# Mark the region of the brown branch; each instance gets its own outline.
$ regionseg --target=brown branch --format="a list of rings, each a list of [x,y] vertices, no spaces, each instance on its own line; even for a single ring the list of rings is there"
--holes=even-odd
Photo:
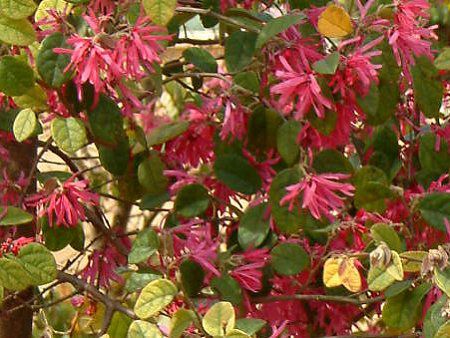
[[[205,15],[216,18],[217,19],[223,22],[242,28],[252,32],[258,33],[261,31],[260,30],[250,26],[246,25],[239,21],[229,17],[220,14],[210,10],[211,9],[206,9],[187,7],[179,7],[175,10],[180,13],[187,13]]]
[[[96,300],[104,304],[107,309],[109,308],[113,312],[118,311],[135,320],[139,319],[132,309],[126,307],[119,302],[110,298],[92,285],[70,274],[60,271],[58,271],[57,279],[62,282],[65,282],[70,284],[76,289],[80,292],[86,292]]]
[[[384,297],[381,296],[372,298],[364,299],[359,299],[348,297],[343,296],[323,295],[299,294],[295,294],[293,295],[279,295],[260,297],[253,298],[252,301],[255,303],[268,303],[281,301],[304,300],[309,300],[330,302],[347,303],[356,305],[360,305],[376,303],[384,300]]]

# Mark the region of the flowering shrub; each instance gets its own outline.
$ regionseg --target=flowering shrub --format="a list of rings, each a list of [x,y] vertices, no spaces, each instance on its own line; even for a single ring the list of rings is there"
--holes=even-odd
[[[38,5],[30,0],[10,0],[7,5],[0,1],[0,233],[0,286],[5,292],[0,318],[0,337],[16,331],[18,337],[62,336],[91,337],[318,337],[367,334],[371,336],[450,337],[450,175],[449,53],[446,3],[421,0],[252,1],[98,0],[42,0]],[[201,39],[186,28],[193,22],[202,26]]]

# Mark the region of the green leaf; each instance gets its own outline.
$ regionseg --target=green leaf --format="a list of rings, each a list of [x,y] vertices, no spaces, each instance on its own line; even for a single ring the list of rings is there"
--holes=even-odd
[[[383,170],[386,174],[389,179],[393,179],[396,175],[401,166],[400,155],[400,147],[398,143],[398,138],[396,134],[391,127],[378,127],[374,135],[372,144],[373,152],[369,161],[370,164],[375,166]]]
[[[185,121],[180,122],[176,122],[162,125],[151,130],[147,137],[147,142],[148,146],[152,146],[164,143],[182,134],[187,130],[189,126],[189,122]]]
[[[388,180],[386,174],[380,169],[374,166],[367,165],[359,169],[355,174],[353,178],[353,182],[356,187],[361,187],[369,182],[376,182],[384,185],[388,185]]]
[[[240,330],[236,329],[230,329],[232,330],[228,331],[225,337],[230,338],[253,338],[244,332]]]
[[[164,191],[163,193],[157,194],[147,194],[143,196],[139,205],[139,207],[143,210],[151,210],[160,206],[164,203],[170,200],[170,196],[168,192]]]
[[[237,73],[234,77],[234,80],[235,84],[254,93],[258,93],[260,89],[260,82],[256,73],[256,72],[252,71],[248,71],[246,72],[241,72]]]
[[[287,169],[282,171],[276,175],[272,182],[269,193],[269,200],[272,210],[272,215],[274,218],[277,226],[282,232],[291,234],[292,233],[296,233],[300,228],[302,221],[301,211],[297,208],[295,208],[290,212],[287,205],[280,206],[280,201],[287,194],[286,188],[287,186],[298,183],[301,179],[301,175],[297,169],[291,168],[293,169]]]
[[[434,180],[438,179],[441,175],[448,172],[450,160],[450,154],[447,142],[442,138],[440,144],[436,142],[436,136],[431,132],[423,134],[420,138],[419,145],[419,160],[421,167],[421,171],[425,174],[427,183],[430,184]],[[439,145],[439,150],[438,152],[435,145]]]
[[[437,118],[439,115],[439,111],[442,103],[443,93],[443,88],[440,80],[438,71],[429,58],[425,56],[422,56],[417,58],[414,66],[412,67],[411,72],[413,79],[413,86],[415,99],[418,106],[427,118]]]
[[[361,186],[357,186],[355,194],[354,199],[355,206],[359,209],[365,209],[366,211],[383,213],[386,209],[386,205],[385,200],[394,196],[389,187],[377,182],[367,182]]]
[[[41,0],[39,4],[34,16],[34,22],[43,21],[51,17],[50,10],[52,10],[60,14],[68,13],[72,9],[72,5],[67,2],[63,0]],[[42,24],[38,26],[43,30],[50,29],[52,26],[48,24]]]
[[[69,153],[73,153],[80,149],[87,144],[87,137],[85,128],[83,123],[80,119],[72,117],[66,118],[57,117],[52,121],[51,128],[52,137],[59,148]]]
[[[403,260],[403,268],[405,272],[420,272],[421,270],[422,263],[425,258],[428,254],[428,252],[424,251],[408,251],[400,253],[400,256]]]
[[[232,304],[239,305],[242,300],[242,290],[239,283],[233,278],[229,274],[224,274],[220,277],[214,277],[211,282],[211,287],[212,287],[219,292],[221,300],[231,302]]]
[[[196,47],[192,47],[184,50],[183,55],[186,61],[196,66],[200,70],[204,72],[211,73],[216,73],[218,68],[217,62],[213,56],[205,49]]]
[[[114,175],[123,175],[127,168],[129,163],[130,155],[129,143],[128,138],[125,138],[120,140],[117,146],[113,147],[108,147],[100,145],[97,145],[98,150],[101,163],[105,169]]]
[[[424,338],[434,338],[436,333],[439,329],[446,321],[447,317],[442,316],[442,312],[443,308],[446,305],[448,298],[444,295],[439,298],[437,302],[432,305],[428,310],[425,317],[424,322],[423,328]]]
[[[57,275],[57,270],[55,258],[52,254],[46,247],[41,244],[35,243],[31,243],[21,248],[17,257],[23,265],[28,272],[32,280],[32,285],[41,285],[49,283],[55,280]]]
[[[386,298],[394,297],[407,289],[412,285],[413,281],[414,280],[408,279],[403,281],[398,281],[391,285],[385,290],[384,294]]]
[[[434,64],[437,69],[442,70],[450,70],[450,48],[448,47],[443,47],[439,55],[434,59]]]
[[[164,279],[160,279],[151,282],[143,289],[137,300],[135,305],[134,310],[137,316],[142,319],[147,319],[157,314],[173,301],[173,299],[178,292],[176,287],[171,281]]]
[[[419,209],[423,218],[432,226],[442,231],[446,231],[445,220],[446,219],[450,222],[450,193],[433,193],[425,196],[419,203]]]
[[[209,335],[214,336],[223,336],[234,328],[235,324],[235,312],[233,307],[231,303],[227,302],[218,302],[211,307],[207,312],[203,318],[202,323],[204,329]]]
[[[260,177],[255,168],[250,165],[246,159],[241,156],[230,154],[228,155],[222,155],[218,156],[214,164],[214,171],[217,178],[231,189],[244,194],[249,195],[256,193],[261,188],[262,182]]]
[[[350,174],[354,171],[352,165],[348,159],[340,152],[336,150],[332,149],[327,149],[322,151],[314,156],[313,166],[315,170],[319,173],[343,173]]]
[[[387,273],[386,268],[383,269],[383,268],[371,266],[368,275],[367,279],[368,285],[369,290],[374,291],[382,291],[387,288],[395,282],[395,279],[391,274]]]
[[[146,229],[148,230],[141,231],[137,236],[134,242],[131,250],[128,257],[128,262],[132,264],[136,264],[144,261],[151,257],[155,253],[156,253],[159,248],[160,243],[158,236],[154,230],[150,229]]]
[[[2,92],[8,96],[19,96],[24,94],[30,89],[34,86],[35,81],[33,71],[31,67],[27,63],[16,57],[8,56],[3,56],[0,61],[0,92]],[[0,15],[0,38],[1,36],[1,20],[2,20]]]
[[[155,195],[163,194],[166,190],[168,182],[168,179],[164,175],[164,164],[156,152],[155,153],[151,153],[149,157],[145,159],[139,164],[137,173],[139,182],[146,190],[146,192]]]
[[[248,208],[242,216],[240,220],[238,231],[238,240],[241,247],[245,250],[251,248],[255,249],[261,245],[264,241],[268,234],[270,229],[269,218],[266,214],[267,208],[267,203],[263,203],[256,206]]]
[[[321,134],[325,135],[329,135],[335,130],[338,116],[336,112],[332,111],[326,111],[325,116],[324,118],[320,118],[315,114],[310,114],[308,115],[308,119],[313,127],[318,130]]]
[[[24,141],[33,135],[36,129],[38,122],[35,114],[33,110],[29,109],[24,109],[19,112],[14,121],[13,132],[15,137],[18,142],[22,142]]]
[[[0,15],[0,40],[8,44],[20,46],[27,46],[31,44],[36,41],[36,34],[34,30],[33,25],[26,19],[12,19],[4,15]]]
[[[19,208],[11,206],[0,206],[0,226],[8,226],[24,224],[29,223],[33,220],[33,216],[29,213]]]
[[[0,258],[0,285],[5,288],[11,290],[17,291],[22,290],[30,286],[33,282],[32,278],[29,273],[25,268],[20,262],[19,260],[15,259],[4,258]]]
[[[402,244],[400,239],[397,233],[390,225],[383,223],[377,223],[372,226],[370,230],[372,237],[377,243],[383,242],[388,245],[389,248],[398,252],[402,252]]]
[[[56,226],[52,227],[49,226],[47,221],[45,221],[42,227],[42,229],[45,245],[49,250],[54,251],[58,251],[64,248],[71,243],[74,235],[74,231],[72,227],[66,227],[62,226],[60,227]]]
[[[297,142],[297,137],[300,132],[301,128],[300,122],[293,120],[291,120],[286,122],[278,128],[277,133],[277,149],[284,161],[289,165],[293,165],[298,158],[300,153],[300,148]]]
[[[268,109],[262,106],[258,106],[252,113],[248,122],[248,146],[250,150],[262,151],[263,152],[275,148],[277,145],[277,132],[279,128],[283,123],[283,119],[279,113],[272,109]]]
[[[230,35],[227,39],[225,43],[225,61],[228,71],[233,73],[238,72],[242,70],[251,63],[253,55],[255,51],[255,47],[257,36],[257,34],[251,32],[237,31]]]
[[[191,297],[195,297],[199,293],[203,286],[203,282],[205,275],[203,268],[197,263],[193,261],[189,260],[185,260],[181,263],[180,268],[181,280],[183,287],[183,291],[186,292],[187,296]]]
[[[450,269],[447,268],[441,271],[439,268],[435,268],[434,271],[434,277],[436,285],[448,296],[450,295]]]
[[[23,19],[33,14],[36,8],[36,5],[33,0],[0,0],[0,15],[4,15],[12,19]]]
[[[74,250],[79,251],[83,251],[85,243],[85,235],[81,223],[77,223],[79,224],[76,227],[72,228],[73,232],[72,242],[71,240],[70,245]]]
[[[170,324],[170,333],[169,338],[181,338],[184,332],[191,324],[195,319],[195,315],[193,311],[180,308],[182,309],[177,310],[172,317]]]
[[[382,311],[382,318],[385,324],[390,328],[403,332],[408,330],[415,326],[420,317],[422,306],[422,299],[428,292],[430,288],[430,284],[422,284],[411,291],[406,290],[397,296],[387,299]]]
[[[387,266],[386,271],[388,274],[392,276],[395,280],[399,281],[403,280],[404,274],[403,268],[400,256],[399,255],[396,251],[391,251],[392,259],[391,258],[391,263]]]
[[[203,214],[208,208],[210,203],[210,198],[207,189],[203,186],[199,184],[191,184],[182,188],[177,194],[174,206],[176,212],[183,216],[183,217],[190,218]]]
[[[372,83],[370,87],[369,91],[366,96],[357,97],[357,101],[361,109],[362,109],[371,125],[378,125],[377,120],[384,120],[385,117],[380,118],[377,114],[378,114],[378,108],[380,104],[380,91],[379,87],[376,83]]]
[[[450,337],[450,320],[440,326],[434,337],[435,338],[446,338]]]
[[[177,0],[142,0],[142,4],[145,12],[156,25],[165,26],[167,25],[175,13],[175,9],[177,4]]]
[[[299,273],[306,268],[309,264],[309,257],[305,250],[297,244],[289,243],[282,243],[273,248],[271,252],[272,265],[276,272],[281,275],[295,275]]]
[[[312,66],[314,70],[318,73],[331,75],[335,73],[339,64],[340,54],[337,52],[333,52],[327,56],[323,59],[315,62]]]
[[[59,88],[71,78],[71,72],[65,72],[66,67],[70,64],[70,55],[66,54],[58,54],[53,51],[54,48],[67,48],[66,40],[63,34],[58,32],[49,36],[42,41],[41,47],[37,56],[36,63],[37,71],[46,84],[53,88]]]
[[[121,111],[115,102],[109,98],[101,94],[98,104],[97,104],[94,109],[88,111],[88,116],[90,128],[96,140],[100,140],[102,144],[112,146],[117,146],[126,136],[123,126],[123,119]]]
[[[379,57],[375,58],[375,63],[383,65],[379,73],[379,82],[377,86],[372,86],[371,91],[363,100],[367,100],[366,104],[362,104],[361,107],[365,112],[368,123],[372,125],[380,125],[390,119],[395,114],[400,97],[399,86],[398,84],[400,76],[401,70],[397,63],[390,45],[386,42],[382,44],[382,53]],[[368,104],[371,109],[366,109]]]
[[[142,289],[149,283],[162,277],[161,275],[152,271],[150,272],[138,271],[140,272],[132,272],[126,282],[125,286],[125,290],[129,292],[135,292]]]
[[[260,48],[271,39],[280,33],[288,29],[292,25],[300,23],[305,17],[302,13],[297,15],[286,15],[273,19],[266,23],[266,24],[261,31],[257,39],[256,48]]]
[[[131,323],[131,324],[128,331],[128,338],[162,338],[164,337],[161,332],[156,325],[142,320],[136,320]]]
[[[35,110],[40,110],[40,111],[48,109],[47,102],[47,95],[40,85],[35,84],[32,88],[28,89],[25,94],[18,96],[14,96],[13,98],[18,107],[23,108],[29,108]]]
[[[132,322],[132,319],[126,315],[120,312],[115,312],[112,318],[111,323],[107,331],[110,337],[117,338],[126,338],[128,333],[129,327]]]
[[[236,321],[235,327],[249,335],[253,336],[254,335],[259,331],[266,325],[266,321],[261,319],[253,318],[241,318]]]

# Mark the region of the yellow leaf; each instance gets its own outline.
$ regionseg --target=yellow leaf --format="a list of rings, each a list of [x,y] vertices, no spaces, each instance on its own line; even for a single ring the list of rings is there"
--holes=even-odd
[[[234,329],[235,325],[235,312],[233,307],[231,303],[227,302],[218,302],[211,307],[207,312],[203,318],[202,323],[204,329],[209,335],[214,336],[223,336]]]
[[[351,258],[342,261],[339,267],[338,272],[341,281],[345,288],[352,292],[357,292],[361,290],[362,284],[361,277],[358,270],[355,265],[355,258]]]
[[[332,4],[323,11],[319,17],[318,24],[318,29],[321,34],[327,37],[332,38],[341,38],[345,37],[353,32],[353,28],[351,20],[349,15],[342,7]]]
[[[324,265],[323,274],[323,281],[326,287],[336,287],[342,284],[342,282],[339,273],[339,269],[341,262],[342,264],[343,258],[341,257],[332,257],[328,259],[327,259]]]

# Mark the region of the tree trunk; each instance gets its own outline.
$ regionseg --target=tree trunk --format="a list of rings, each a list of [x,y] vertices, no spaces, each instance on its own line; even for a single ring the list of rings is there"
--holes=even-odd
[[[28,307],[18,307],[25,302],[33,298],[33,287],[20,292],[14,297],[7,297],[12,293],[5,290],[4,297],[7,299],[1,304],[0,315],[0,338],[28,338],[32,336],[32,331],[33,311]],[[36,142],[29,141],[24,143],[8,142],[0,138],[0,144],[8,150],[10,155],[10,161],[7,163],[0,163],[0,167],[1,173],[5,167],[8,173],[11,178],[17,178],[22,171],[27,177],[32,168],[36,153]],[[34,237],[34,229],[33,224],[19,225],[16,233],[16,237]],[[36,191],[36,183],[34,180],[29,187],[29,192]],[[18,308],[11,312],[8,310]],[[0,174],[0,181],[2,176]]]

